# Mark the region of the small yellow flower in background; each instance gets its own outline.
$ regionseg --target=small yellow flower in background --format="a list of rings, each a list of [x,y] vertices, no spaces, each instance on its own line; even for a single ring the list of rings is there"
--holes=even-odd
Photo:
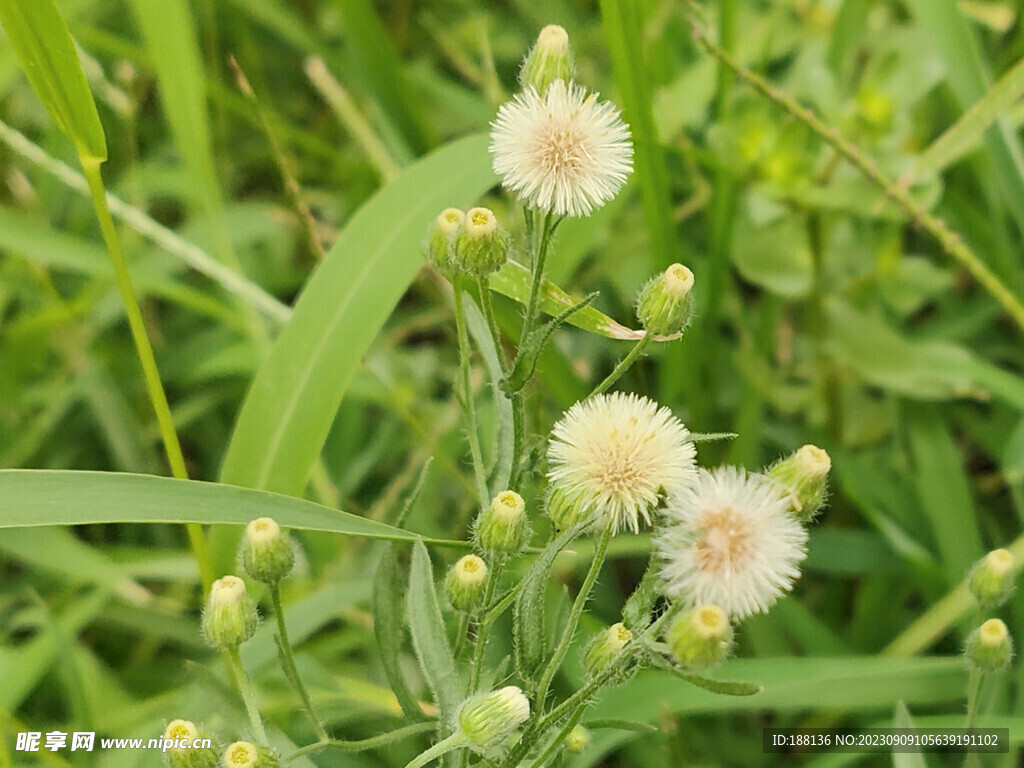
[[[503,178],[503,185],[529,207],[561,216],[586,216],[616,196],[632,169],[633,149],[629,130],[616,107],[608,102],[601,102],[581,86],[556,79],[542,96],[531,86],[501,107],[492,125],[490,148],[495,172]]]
[[[598,527],[611,526],[616,530],[628,529],[637,533],[641,522],[651,524],[650,512],[666,497],[671,499],[686,490],[696,479],[696,452],[687,429],[668,409],[647,398],[634,394],[614,393],[593,397],[574,404],[554,427],[548,449],[550,491],[548,511],[557,526],[567,527],[583,516],[593,517]]]
[[[807,531],[789,512],[789,499],[779,494],[771,480],[731,467],[722,467],[710,472],[700,469],[696,483],[671,502],[666,512],[666,524],[656,536],[655,546],[662,561],[661,575],[664,595],[692,606],[710,603],[719,606],[733,620],[768,610],[782,594],[789,591],[800,575],[799,564],[806,556]]]
[[[277,759],[265,748],[259,747],[249,742],[239,741],[228,746],[224,752],[223,761],[224,768],[275,768],[279,765]]]

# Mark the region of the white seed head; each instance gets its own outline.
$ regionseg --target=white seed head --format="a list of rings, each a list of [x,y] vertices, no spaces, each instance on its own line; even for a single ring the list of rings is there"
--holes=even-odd
[[[562,216],[586,216],[615,196],[632,170],[633,149],[629,130],[612,104],[598,101],[595,94],[588,94],[583,87],[558,79],[551,83],[543,96],[531,86],[501,107],[492,125],[491,148],[494,170],[503,180],[503,185],[530,207]]]
[[[775,485],[762,477],[729,467],[709,472],[700,469],[696,484],[673,500],[666,511],[666,525],[657,535],[655,544],[662,562],[662,585],[665,596],[691,606],[711,603],[718,606],[733,620],[768,610],[781,595],[790,590],[799,576],[799,564],[806,555],[807,531],[789,512],[789,500],[779,494]]]
[[[696,479],[695,450],[687,429],[668,409],[647,398],[633,394],[616,393],[596,396],[574,404],[554,427],[548,448],[549,478],[553,497],[570,499],[581,508],[581,514],[594,515],[598,526],[611,525],[617,530],[628,529],[637,533],[641,522],[649,524],[651,511],[664,498],[678,496]]]

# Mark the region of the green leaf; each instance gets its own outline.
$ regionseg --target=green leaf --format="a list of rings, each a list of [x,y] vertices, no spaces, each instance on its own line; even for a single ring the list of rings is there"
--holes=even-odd
[[[594,730],[599,729],[609,729],[631,731],[641,733],[654,733],[658,732],[658,728],[647,723],[642,723],[630,720],[609,718],[600,720],[589,720],[584,724],[586,728]]]
[[[565,322],[582,329],[609,338],[623,340],[638,340],[644,336],[644,331],[631,329],[615,321],[592,306],[586,306],[569,316]],[[524,305],[528,303],[532,279],[530,271],[524,266],[510,259],[502,268],[490,278],[491,289]],[[539,305],[543,312],[555,318],[579,302],[563,290],[549,281],[543,280]],[[655,337],[655,340],[669,340],[678,338],[678,334],[670,337]]]
[[[403,586],[397,565],[397,554],[394,544],[385,545],[374,580],[373,594],[374,635],[385,672],[392,690],[407,717],[415,719],[423,717],[422,711],[408,687],[399,663],[402,639],[404,634],[402,624]]]
[[[300,499],[222,484],[131,474],[54,470],[0,470],[0,528],[128,522],[157,523],[246,524],[256,517],[271,516],[285,528],[326,531],[368,538],[411,541],[418,538],[414,533]],[[423,539],[432,545],[464,547],[465,543]]]
[[[945,571],[948,586],[955,586],[961,582],[971,565],[984,554],[977,517],[968,479],[964,471],[965,458],[957,447],[945,422],[935,408],[918,404],[907,407],[907,434],[914,470],[911,474],[917,489],[922,510],[929,519]]]
[[[755,683],[716,680],[676,669],[672,669],[673,674],[699,688],[719,695],[738,696],[750,696],[760,693],[764,687]]]
[[[475,135],[452,143],[404,170],[396,180],[381,189],[355,214],[300,296],[292,318],[282,331],[252,385],[241,410],[221,472],[223,482],[301,496],[355,368],[422,264],[420,245],[432,216],[447,206],[466,206],[495,182],[487,151],[487,136]]]
[[[1015,65],[948,129],[915,161],[914,170],[917,175],[927,175],[940,172],[976,146],[990,126],[1008,112],[1024,95],[1024,58]]]
[[[56,123],[72,142],[82,161],[101,162],[108,158],[104,132],[70,32],[54,0],[0,0],[0,20],[34,90]]]
[[[414,646],[425,678],[434,694],[442,723],[450,722],[462,697],[462,689],[447,636],[435,589],[429,555],[422,541],[418,540],[413,547],[407,602],[408,618]]]
[[[627,684],[608,690],[591,710],[595,718],[614,717],[627,710],[633,719],[654,722],[668,711],[678,714],[713,713],[717,715],[727,711],[796,712],[811,709],[824,709],[849,713],[866,710],[889,709],[901,699],[911,703],[960,702],[963,694],[967,674],[961,657],[904,658],[898,659],[857,656],[836,658],[793,657],[733,660],[722,665],[717,672],[721,679],[758,679],[765,689],[756,697],[723,697],[693,686],[682,686],[673,678],[662,674],[642,673]]]
[[[928,768],[926,760],[920,750],[914,751],[893,750],[893,768]],[[904,702],[900,700],[896,705],[893,721],[893,728],[915,728],[915,722]]]
[[[545,629],[545,597],[552,565],[565,546],[581,533],[582,527],[578,525],[564,531],[546,547],[533,563],[522,581],[522,586],[516,598],[513,613],[513,632],[515,663],[520,676],[529,681],[533,681],[541,665],[547,659],[547,633]]]
[[[813,271],[812,258],[807,232],[804,226],[802,217],[790,216],[758,228],[748,224],[741,225],[734,236],[733,261],[738,271],[745,279],[774,293],[789,298],[801,298],[811,290]]]

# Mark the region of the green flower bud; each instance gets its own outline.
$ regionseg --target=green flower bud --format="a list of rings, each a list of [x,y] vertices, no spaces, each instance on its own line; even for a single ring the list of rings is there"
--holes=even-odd
[[[475,535],[480,549],[489,554],[514,554],[519,552],[527,541],[529,531],[524,499],[513,490],[506,490],[495,496],[490,505],[482,511],[476,522]]]
[[[473,276],[485,276],[501,268],[507,260],[511,241],[509,234],[499,224],[493,212],[488,208],[478,207],[468,210],[462,225],[455,238],[454,253],[451,264],[456,270]]]
[[[663,336],[681,333],[690,322],[693,310],[692,291],[694,280],[693,273],[686,267],[677,263],[671,265],[665,272],[651,279],[642,289],[639,294],[636,307],[636,315],[643,328],[650,333]]]
[[[827,452],[815,445],[805,445],[792,455],[778,462],[767,470],[767,476],[776,482],[789,497],[791,513],[799,520],[804,523],[811,521],[823,505],[827,495],[827,480],[831,467],[831,460]]]
[[[294,550],[288,537],[282,533],[277,523],[272,518],[265,517],[254,520],[248,524],[239,551],[239,560],[246,573],[254,580],[268,584],[275,584],[290,573],[294,565],[295,557]]]
[[[562,488],[552,488],[549,492],[545,501],[545,510],[558,531],[563,531],[593,516],[593,511],[587,508],[583,502],[580,494],[574,493]]]
[[[459,559],[451,568],[446,578],[445,585],[446,594],[453,607],[460,611],[472,611],[479,607],[483,602],[488,573],[488,567],[484,560],[477,556],[470,554]]]
[[[192,745],[197,739],[206,738],[200,731],[194,722],[182,719],[175,719],[168,724],[163,734],[165,745],[163,752],[163,760],[167,768],[214,768],[218,762],[218,754],[213,748],[192,749]]]
[[[255,604],[247,594],[244,582],[236,576],[228,575],[214,582],[202,618],[202,632],[208,643],[219,648],[234,648],[252,637],[258,624],[258,614]]]
[[[567,83],[575,79],[575,70],[574,57],[566,30],[559,25],[548,25],[541,30],[535,43],[525,59],[519,73],[519,81],[524,90],[532,85],[542,97],[552,82],[560,78]]]
[[[708,604],[693,608],[681,614],[673,623],[668,631],[666,640],[673,658],[684,667],[700,670],[710,667],[724,660],[729,652],[733,638],[733,629],[725,612],[716,605]]]
[[[461,210],[454,208],[447,208],[439,214],[430,226],[427,245],[427,257],[431,265],[443,272],[451,271],[454,257],[455,238],[458,231],[465,219],[465,215]]]
[[[565,741],[565,746],[568,751],[575,754],[581,753],[589,744],[591,739],[590,733],[583,725],[576,725],[570,732]]]
[[[1000,672],[1008,665],[1013,653],[1013,645],[1006,626],[1003,621],[996,619],[991,619],[986,621],[969,636],[966,647],[966,653],[969,665],[983,672]]]
[[[530,717],[530,702],[519,687],[509,686],[499,690],[475,695],[463,702],[455,716],[459,730],[470,746],[479,751],[484,752],[500,746]]]
[[[616,623],[610,627],[597,633],[588,644],[584,656],[584,666],[587,672],[591,677],[595,677],[608,668],[608,666],[618,658],[624,647],[633,639],[633,633],[621,623]]]
[[[223,756],[223,768],[277,768],[279,762],[274,754],[267,748],[243,741],[239,741],[227,746]]]
[[[1006,602],[1013,590],[1014,584],[1014,557],[1007,549],[998,549],[989,553],[973,567],[968,580],[970,591],[981,605],[988,608],[995,608]]]

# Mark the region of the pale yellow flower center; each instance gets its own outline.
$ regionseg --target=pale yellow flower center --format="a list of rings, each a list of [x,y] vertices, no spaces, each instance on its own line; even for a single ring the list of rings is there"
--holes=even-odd
[[[165,738],[169,740],[184,739],[194,740],[198,736],[198,732],[194,724],[189,721],[179,719],[171,722],[167,727],[164,734]]]
[[[478,208],[470,209],[466,216],[466,234],[473,239],[478,239],[489,236],[495,232],[497,228],[497,222],[493,212],[486,208]]]
[[[464,219],[464,215],[461,210],[453,208],[447,208],[437,218],[437,224],[442,233],[446,236],[452,236]]]
[[[517,493],[513,491],[504,491],[496,496],[492,504],[492,509],[497,518],[505,522],[515,522],[525,511],[525,505],[521,496]]]
[[[229,746],[225,754],[225,764],[227,768],[252,768],[258,761],[258,753],[254,745],[247,742],[237,742]]]
[[[558,25],[548,25],[541,30],[538,36],[536,46],[541,50],[552,55],[563,55],[567,52],[569,44],[569,38],[565,29]]]
[[[457,564],[460,580],[463,584],[474,585],[483,582],[487,575],[487,568],[486,564],[482,559],[475,555],[467,555],[460,559]]]
[[[726,634],[728,626],[728,619],[724,611],[716,605],[705,605],[696,610],[693,617],[693,627],[703,639],[708,639]]]
[[[803,446],[798,450],[795,458],[802,473],[809,478],[818,478],[826,476],[831,469],[831,460],[829,454],[824,450],[816,446],[807,444]]]
[[[227,605],[236,603],[245,595],[246,591],[244,583],[240,578],[228,575],[214,582],[211,588],[210,601],[216,605]]]
[[[731,575],[737,562],[747,557],[753,548],[752,531],[747,521],[735,514],[731,508],[726,507],[719,509],[704,511],[702,522],[703,534],[696,543],[697,560],[698,568],[704,572],[725,576]]]

